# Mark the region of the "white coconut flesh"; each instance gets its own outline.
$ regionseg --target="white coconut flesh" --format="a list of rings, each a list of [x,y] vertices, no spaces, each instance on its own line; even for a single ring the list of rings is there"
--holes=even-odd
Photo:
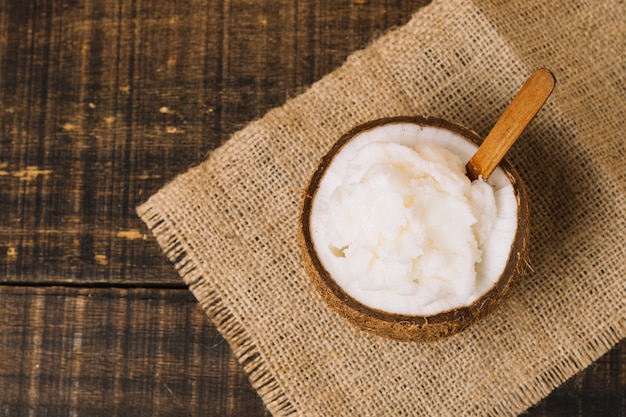
[[[517,228],[517,201],[513,187],[504,171],[498,167],[486,182],[481,180],[470,182],[465,173],[465,164],[477,150],[477,146],[448,130],[409,123],[392,123],[359,133],[343,146],[326,169],[312,202],[310,220],[311,239],[318,258],[330,275],[347,294],[366,306],[387,312],[408,315],[432,315],[469,305],[494,286],[505,268]]]

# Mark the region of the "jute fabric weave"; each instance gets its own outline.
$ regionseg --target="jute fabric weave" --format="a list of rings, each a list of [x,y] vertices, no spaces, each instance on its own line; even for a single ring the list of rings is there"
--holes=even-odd
[[[297,97],[242,129],[198,166],[177,177],[137,209],[205,311],[230,344],[269,410],[276,416],[508,416],[521,413],[626,337],[626,128],[626,5],[620,1],[505,1],[437,0],[415,14],[409,23],[386,34],[366,48],[351,55],[343,65]],[[531,272],[516,284],[509,299],[494,313],[460,334],[429,344],[392,341],[361,332],[328,309],[305,274],[297,239],[302,191],[319,160],[340,135],[356,125],[375,118],[400,115],[433,115],[457,121],[485,136],[529,74],[542,65],[553,70],[558,80],[554,94],[507,156],[526,181],[531,201]]]

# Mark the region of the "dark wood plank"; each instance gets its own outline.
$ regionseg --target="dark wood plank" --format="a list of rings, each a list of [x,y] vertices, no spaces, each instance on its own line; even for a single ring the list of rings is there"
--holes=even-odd
[[[269,416],[267,412],[236,361],[228,345],[208,321],[192,296],[185,290],[105,289],[83,289],[56,287],[0,287],[0,416],[11,416]]]
[[[179,285],[179,281],[160,252],[135,214],[134,207],[176,175],[205,159],[206,154],[247,123],[296,94],[342,63],[347,55],[391,27],[406,22],[413,12],[428,1],[388,3],[381,1],[364,2],[268,1],[236,1],[196,0],[181,2],[114,0],[89,0],[26,2],[0,0],[0,213],[0,275],[5,282],[108,282]]]
[[[227,344],[208,321],[190,293],[184,290],[4,286],[0,291],[0,416],[44,415],[51,416],[171,416],[269,416]],[[622,342],[588,369],[573,378],[526,413],[524,417],[605,416],[617,417],[626,415],[626,343]]]
[[[569,417],[574,416],[607,417],[626,417],[626,340],[623,341],[585,370],[576,375],[554,391],[550,395],[523,414],[522,417]]]

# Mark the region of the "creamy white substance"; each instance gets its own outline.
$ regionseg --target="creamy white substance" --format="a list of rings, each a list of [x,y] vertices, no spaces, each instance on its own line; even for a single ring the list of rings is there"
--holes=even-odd
[[[433,314],[470,304],[493,285],[505,266],[517,225],[517,204],[512,187],[503,171],[498,168],[486,183],[482,180],[471,182],[465,174],[465,163],[477,149],[474,145],[446,130],[420,127],[412,124],[392,124],[364,132],[351,141],[334,157],[321,182],[312,208],[311,225],[313,242],[323,264],[344,290],[363,304],[386,311],[403,314]]]

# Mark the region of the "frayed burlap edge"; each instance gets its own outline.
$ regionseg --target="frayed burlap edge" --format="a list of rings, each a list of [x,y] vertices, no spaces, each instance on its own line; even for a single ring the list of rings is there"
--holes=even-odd
[[[186,247],[179,233],[164,207],[169,207],[168,200],[155,195],[136,209],[138,213],[156,239],[166,255],[190,289],[211,321],[227,341],[255,389],[272,415],[288,417],[300,414],[274,376],[257,348],[253,339],[247,332],[244,325],[238,320],[211,287],[205,276],[201,273],[198,261]],[[522,385],[507,402],[496,405],[485,416],[514,416],[523,412],[544,398],[565,381],[589,366],[617,344],[626,334],[626,318],[597,333],[597,337],[582,348],[561,359],[559,363],[539,375],[528,384]]]
[[[286,394],[272,374],[244,327],[231,312],[216,292],[211,290],[200,270],[197,266],[197,261],[185,247],[176,230],[168,220],[165,214],[160,211],[154,197],[137,208],[137,212],[154,236],[168,258],[174,265],[178,273],[190,289],[211,321],[229,344],[239,362],[247,374],[251,384],[263,400],[266,407],[273,415],[286,417],[296,415],[296,411]]]

